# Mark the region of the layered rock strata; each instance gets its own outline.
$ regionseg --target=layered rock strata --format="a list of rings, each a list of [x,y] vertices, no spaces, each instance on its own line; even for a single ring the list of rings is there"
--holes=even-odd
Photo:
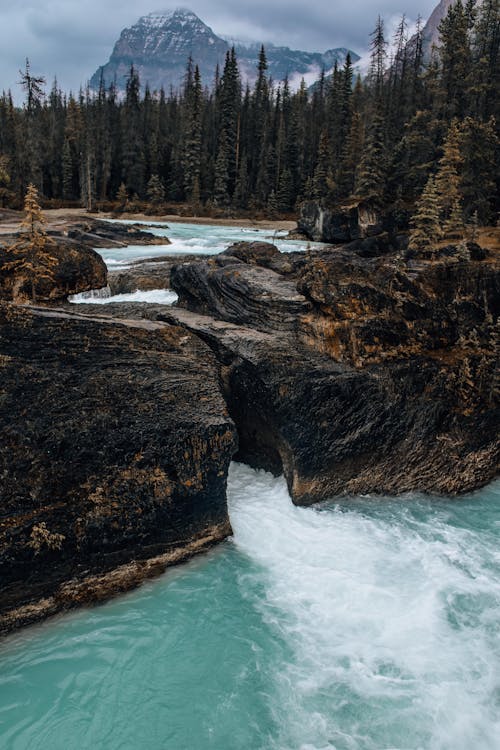
[[[52,308],[26,308],[4,303],[0,305],[0,423],[1,427],[0,468],[2,495],[0,538],[0,630],[6,630],[74,605],[104,598],[222,539],[230,533],[225,496],[227,468],[236,447],[236,433],[219,390],[215,359],[206,345],[184,329],[159,322],[81,316]]]

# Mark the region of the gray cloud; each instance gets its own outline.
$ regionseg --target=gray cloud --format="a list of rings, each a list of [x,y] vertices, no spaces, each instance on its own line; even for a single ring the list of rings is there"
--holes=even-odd
[[[5,0],[0,0],[0,88],[18,90],[19,68],[23,68],[25,57],[30,57],[34,73],[45,75],[49,83],[55,75],[64,90],[78,90],[99,66],[107,61],[121,30],[152,10],[172,8],[184,3],[167,0],[150,0],[150,5],[138,0]],[[339,46],[349,47],[361,54],[366,50],[370,33],[379,12],[392,27],[394,17],[404,13],[413,20],[419,11],[425,19],[430,13],[438,0],[419,0],[417,8],[407,0],[318,0],[312,5],[300,0],[239,0],[236,7],[233,0],[188,0],[185,4],[200,16],[217,34],[226,37],[266,42],[312,51],[320,51]]]

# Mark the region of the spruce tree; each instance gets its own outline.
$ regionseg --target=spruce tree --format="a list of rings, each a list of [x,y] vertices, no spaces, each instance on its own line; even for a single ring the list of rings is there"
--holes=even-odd
[[[436,244],[442,236],[439,214],[440,210],[439,201],[434,177],[430,176],[420,198],[417,202],[415,213],[411,222],[411,229],[408,250],[426,254],[432,253]]]
[[[444,224],[443,231],[443,236],[447,238],[462,238],[464,234],[465,228],[462,209],[459,198],[457,197],[452,204],[449,215]]]
[[[322,202],[329,200],[333,180],[330,164],[330,151],[328,137],[325,130],[321,135],[318,151],[317,161],[313,179],[313,197]]]
[[[57,260],[51,255],[49,248],[53,243],[46,230],[46,220],[39,203],[38,191],[34,185],[29,184],[25,198],[24,205],[25,215],[20,226],[20,238],[13,244],[7,247],[8,254],[12,259],[3,265],[4,271],[14,269],[21,274],[25,274],[30,285],[32,301],[36,302],[36,290],[37,280],[54,280],[54,268],[57,264]]]
[[[140,98],[140,81],[138,73],[132,64],[126,83],[126,93],[124,105],[122,111],[122,140],[123,144],[122,161],[122,178],[129,191],[137,193],[140,197],[144,194],[145,168],[144,135],[142,125],[142,108]]]
[[[384,134],[384,119],[381,113],[377,111],[373,117],[366,136],[360,165],[356,177],[355,192],[358,198],[367,200],[377,206],[382,206],[384,202],[384,195],[386,184],[386,177],[388,168]]]
[[[183,163],[185,193],[188,201],[195,202],[194,194],[196,184],[199,192],[201,164],[202,130],[203,103],[201,78],[198,66],[192,72],[192,62],[190,58],[188,64],[184,94],[184,101],[185,113]]]
[[[116,195],[116,199],[119,211],[124,211],[127,205],[129,196],[126,185],[122,182],[119,187]]]
[[[148,182],[147,189],[147,197],[152,206],[157,207],[164,203],[165,199],[165,188],[157,174],[153,174],[150,178]]]
[[[214,200],[217,206],[224,206],[228,205],[229,201],[228,184],[229,186],[228,157],[228,150],[226,134],[223,129],[220,135],[218,153],[215,168]]]
[[[280,177],[278,194],[277,195],[277,202],[279,211],[285,213],[290,211],[293,206],[294,198],[292,176],[289,170],[285,168]]]
[[[4,155],[0,155],[0,206],[5,207],[7,201],[11,194],[9,187],[11,181],[8,164],[8,158]]]
[[[458,122],[454,119],[449,128],[443,146],[443,154],[439,161],[439,168],[436,176],[435,185],[439,200],[442,220],[445,221],[449,218],[452,207],[461,200],[462,196],[460,190],[460,172],[463,159],[460,150]]]

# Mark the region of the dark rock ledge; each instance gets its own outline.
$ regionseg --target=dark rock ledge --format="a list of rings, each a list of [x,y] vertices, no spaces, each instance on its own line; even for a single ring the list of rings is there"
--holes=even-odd
[[[236,448],[236,431],[220,393],[215,360],[207,346],[183,328],[145,320],[114,320],[93,315],[86,317],[52,308],[26,308],[3,302],[0,306],[0,467],[2,506],[0,512],[0,631],[5,631],[75,605],[108,597],[225,538],[230,532],[225,496],[228,465]]]

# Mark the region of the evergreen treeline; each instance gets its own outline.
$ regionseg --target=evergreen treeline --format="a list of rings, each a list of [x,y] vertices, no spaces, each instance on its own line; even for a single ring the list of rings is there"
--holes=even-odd
[[[19,205],[30,182],[48,199],[67,202],[78,201],[87,207],[111,201],[124,208],[132,201],[142,200],[158,207],[164,200],[238,209],[264,209],[271,215],[291,211],[303,200],[313,198],[331,205],[362,199],[390,212],[402,227],[413,213],[438,204],[442,222],[476,221],[482,223],[495,222],[498,213],[499,161],[499,60],[500,26],[499,0],[455,2],[440,25],[441,44],[424,65],[422,29],[409,41],[406,19],[402,17],[388,57],[389,46],[380,17],[371,38],[371,69],[365,81],[354,75],[350,58],[328,78],[324,75],[309,93],[304,83],[293,93],[286,80],[278,84],[269,79],[264,47],[260,54],[257,79],[252,89],[242,90],[234,48],[227,55],[223,71],[216,71],[213,89],[203,89],[197,65],[189,59],[182,93],[151,92],[147,87],[141,97],[139,77],[131,66],[124,97],[113,86],[66,97],[55,82],[47,97],[43,96],[43,79],[32,75],[28,62],[21,79],[27,96],[23,108],[15,108],[10,92],[0,97],[0,205]]]

